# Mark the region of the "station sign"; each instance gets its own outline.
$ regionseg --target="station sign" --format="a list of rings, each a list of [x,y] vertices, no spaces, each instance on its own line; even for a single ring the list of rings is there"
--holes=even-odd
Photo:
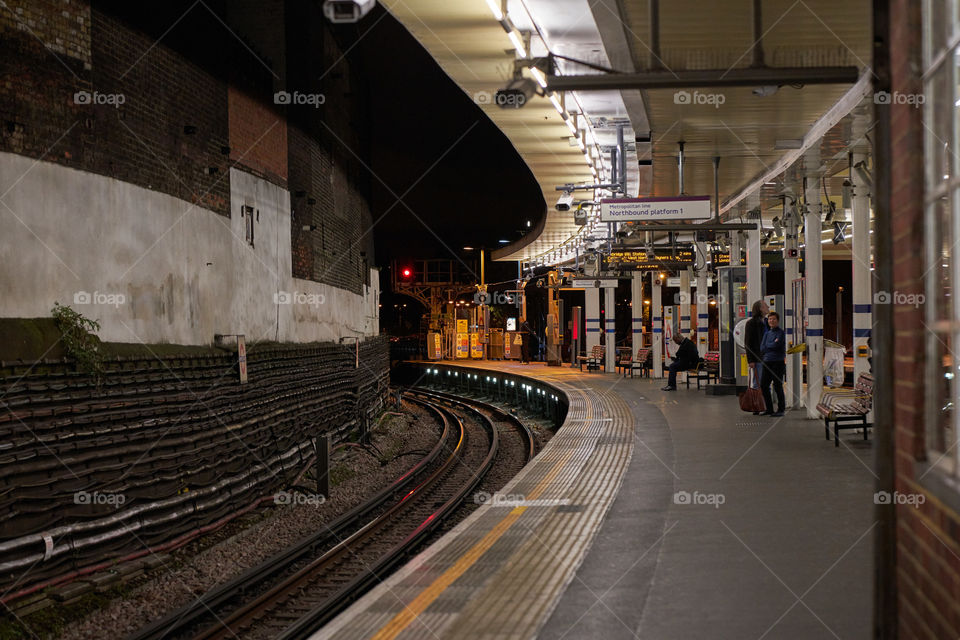
[[[655,249],[653,257],[648,257],[644,249],[614,249],[606,257],[607,264],[624,268],[639,270],[652,270],[667,269],[690,266],[694,264],[695,258],[693,248],[678,248],[674,251],[670,248]]]
[[[580,278],[574,278],[571,286],[575,288],[592,288],[596,287],[601,288],[617,288],[619,280],[616,278],[596,278],[582,277]]]
[[[782,252],[778,250],[766,251],[761,251],[761,266],[765,267],[769,267],[782,264],[784,260]],[[729,252],[715,252],[713,255],[713,263],[714,267],[718,267],[729,266],[730,262],[730,256]],[[745,258],[742,258],[741,266],[746,266]]]
[[[699,220],[707,220],[712,217],[710,196],[677,196],[673,197],[623,198],[605,198],[601,200],[600,220],[604,222]]]
[[[238,360],[239,378],[241,384],[246,384],[248,381],[247,355],[245,343],[245,335],[237,335],[237,348]]]

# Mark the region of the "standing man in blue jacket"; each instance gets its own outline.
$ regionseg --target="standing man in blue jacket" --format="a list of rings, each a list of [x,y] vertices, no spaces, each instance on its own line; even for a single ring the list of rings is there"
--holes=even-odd
[[[785,332],[779,326],[779,314],[771,311],[767,317],[768,329],[763,335],[761,342],[760,349],[762,356],[762,370],[760,380],[760,385],[766,407],[765,415],[777,417],[783,416],[785,405],[785,399],[783,385],[786,370],[785,366],[786,346]],[[778,409],[774,412],[770,389],[771,383],[777,396]]]

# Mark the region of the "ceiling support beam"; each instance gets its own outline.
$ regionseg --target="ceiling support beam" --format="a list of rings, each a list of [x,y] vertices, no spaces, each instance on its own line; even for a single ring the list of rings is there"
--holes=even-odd
[[[672,231],[677,232],[722,231],[751,230],[757,230],[757,223],[735,223],[671,224],[649,223],[635,221],[630,224],[643,229],[643,231]]]
[[[860,76],[858,68],[854,66],[837,67],[761,67],[741,68],[726,70],[660,71],[655,70],[637,73],[624,73],[554,76],[547,76],[547,91],[593,91],[639,89],[666,89],[708,87],[768,86],[773,85],[854,84]]]
[[[801,148],[788,151],[775,163],[767,168],[750,183],[728,198],[721,207],[721,220],[732,216],[731,209],[749,195],[760,189],[765,182],[772,181],[791,166],[809,149],[819,144],[822,137],[866,98],[873,89],[871,69],[867,68],[863,73],[855,85],[848,90],[825,114],[812,125],[804,137]]]

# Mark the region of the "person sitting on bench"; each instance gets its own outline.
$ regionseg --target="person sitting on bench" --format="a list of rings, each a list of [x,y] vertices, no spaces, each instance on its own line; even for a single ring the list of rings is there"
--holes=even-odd
[[[693,341],[679,333],[674,333],[673,340],[678,346],[677,352],[673,362],[669,366],[668,384],[661,389],[664,391],[672,391],[676,390],[676,379],[678,371],[687,370],[696,367],[699,361],[699,354],[696,346]]]

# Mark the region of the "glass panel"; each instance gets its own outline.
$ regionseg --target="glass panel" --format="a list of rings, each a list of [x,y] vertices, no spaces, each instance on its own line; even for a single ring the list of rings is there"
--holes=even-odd
[[[930,257],[935,276],[930,284],[933,290],[928,291],[927,300],[934,304],[934,319],[935,326],[930,328],[940,332],[949,331],[948,326],[954,317],[952,307],[951,284],[951,263],[952,247],[954,239],[953,232],[953,222],[947,196],[942,196],[938,202],[932,204],[933,211],[932,222],[934,226],[928,230],[935,240],[934,245],[937,254]]]
[[[937,107],[941,107],[950,112],[944,114],[944,120],[949,122],[952,128],[948,136],[939,134],[943,139],[951,142],[951,158],[952,176],[960,175],[960,103],[960,87],[957,86],[960,79],[960,48],[956,48],[946,60],[953,64],[946,64],[950,76],[947,81],[952,92],[949,97],[945,95],[941,96],[942,105],[935,105],[934,113],[937,114]],[[948,90],[945,85],[944,91]]]
[[[927,125],[927,177],[928,191],[932,192],[939,188],[948,178],[955,167],[960,174],[960,164],[956,159],[955,147],[953,143],[953,121],[955,109],[954,72],[954,64],[942,65],[930,78],[926,87],[925,96],[928,102],[926,119]]]
[[[955,361],[952,350],[955,312],[951,285],[954,266],[951,259],[955,220],[951,213],[949,197],[945,195],[929,205],[926,222],[928,257],[930,268],[926,282],[926,327],[929,359],[927,372],[928,378],[927,448],[933,452],[930,457],[931,462],[945,463],[952,462],[955,455],[943,456],[956,441],[956,431],[954,427],[956,382],[960,361]]]
[[[928,32],[930,40],[928,45],[931,57],[936,57],[937,54],[945,48],[949,35],[953,30],[953,26],[952,22],[948,17],[952,12],[948,2],[944,0],[931,0],[927,5],[928,8],[927,19]]]
[[[942,452],[948,452],[956,440],[956,434],[953,425],[953,419],[955,412],[953,398],[957,372],[957,364],[952,354],[952,340],[949,334],[939,334],[937,338],[936,352],[940,378],[936,383],[933,390],[936,410],[936,441],[928,443],[929,448]]]

